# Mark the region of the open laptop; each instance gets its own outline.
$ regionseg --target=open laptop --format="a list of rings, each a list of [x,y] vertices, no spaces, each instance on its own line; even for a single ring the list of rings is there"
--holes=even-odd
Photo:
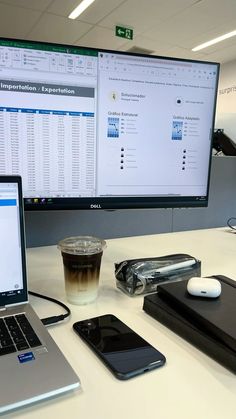
[[[0,374],[1,380],[0,403],[0,413],[4,412],[60,394],[80,386],[79,378],[69,364],[28,302],[26,270],[22,188],[20,176],[0,176]]]

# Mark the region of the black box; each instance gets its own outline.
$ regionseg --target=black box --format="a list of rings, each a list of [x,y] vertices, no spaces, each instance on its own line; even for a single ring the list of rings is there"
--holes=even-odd
[[[201,322],[196,321],[196,317],[192,318],[187,310],[187,313],[177,304],[168,298],[165,294],[160,291],[158,293],[150,295],[144,297],[143,310],[150,315],[199,349],[231,371],[236,373],[236,352],[224,342],[224,335],[222,339],[217,336],[207,327]],[[226,277],[217,275],[213,277],[221,281],[222,285],[226,284],[231,287],[232,293],[235,297],[235,306],[236,304],[236,282]],[[227,304],[224,300],[225,306],[227,310]],[[235,316],[232,320],[235,324]]]

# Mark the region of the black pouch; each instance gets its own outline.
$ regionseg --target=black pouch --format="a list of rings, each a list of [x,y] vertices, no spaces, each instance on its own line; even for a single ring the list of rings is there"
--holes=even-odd
[[[119,263],[115,263],[116,286],[127,294],[131,296],[150,293],[156,291],[159,284],[172,281],[178,281],[184,279],[188,279],[194,276],[201,276],[201,261],[187,254],[173,254],[167,256],[126,260]]]

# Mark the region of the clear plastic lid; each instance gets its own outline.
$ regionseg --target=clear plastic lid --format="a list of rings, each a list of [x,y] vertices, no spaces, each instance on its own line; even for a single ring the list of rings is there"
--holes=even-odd
[[[81,255],[90,255],[102,252],[106,247],[106,243],[105,240],[100,239],[96,237],[90,236],[76,236],[74,237],[69,237],[62,240],[58,243],[58,249],[65,253]]]

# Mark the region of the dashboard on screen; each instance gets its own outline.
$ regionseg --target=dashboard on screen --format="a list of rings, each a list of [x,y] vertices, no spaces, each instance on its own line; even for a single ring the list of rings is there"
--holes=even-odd
[[[219,67],[216,63],[143,55],[73,46],[5,39],[0,39],[0,174],[20,174],[22,178],[25,210],[94,208],[111,209],[125,208],[206,206],[208,200],[209,178]]]

